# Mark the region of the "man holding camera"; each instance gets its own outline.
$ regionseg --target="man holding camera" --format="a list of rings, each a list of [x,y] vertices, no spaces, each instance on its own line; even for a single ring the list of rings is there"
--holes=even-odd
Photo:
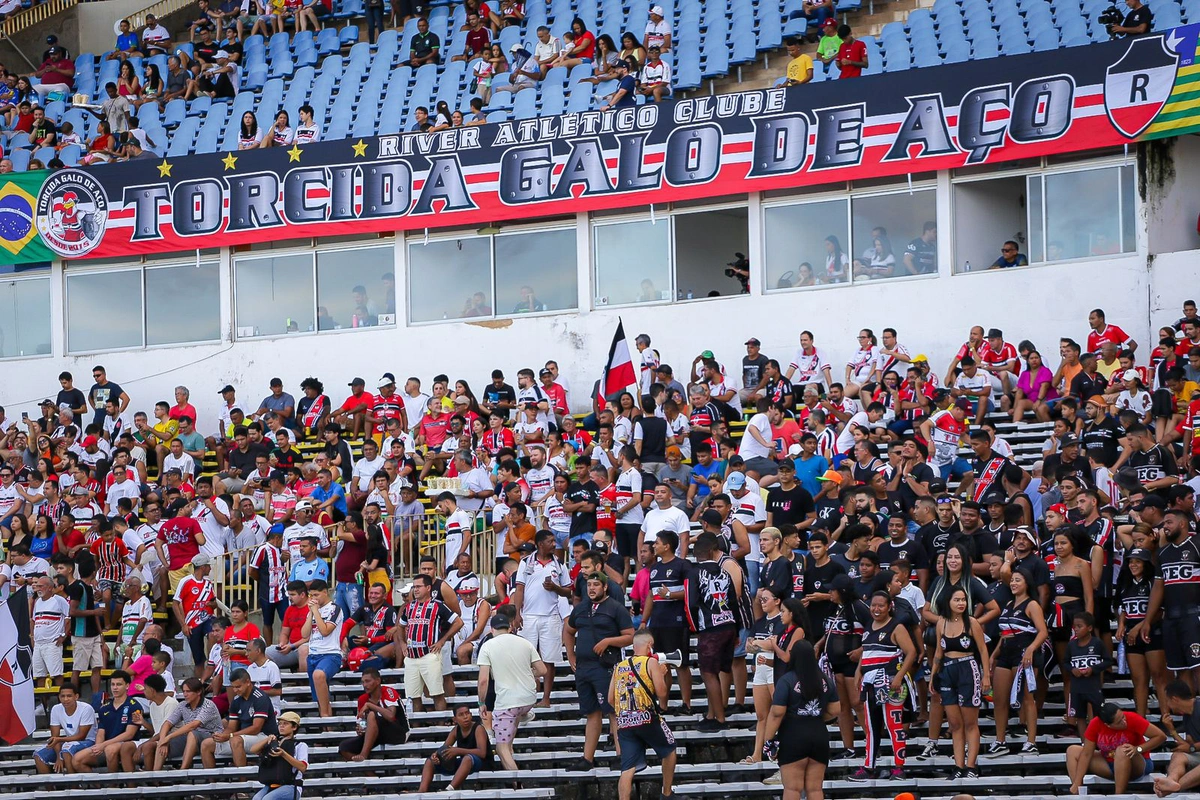
[[[1106,26],[1111,36],[1125,36],[1130,37],[1143,35],[1149,33],[1153,26],[1153,19],[1151,10],[1139,0],[1126,0],[1129,11],[1119,25],[1114,24]]]

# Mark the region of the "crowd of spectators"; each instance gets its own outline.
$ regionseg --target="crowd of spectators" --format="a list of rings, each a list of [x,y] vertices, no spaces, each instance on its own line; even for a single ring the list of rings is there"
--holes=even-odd
[[[1200,783],[1193,705],[1200,669],[1200,555],[1195,532],[1200,463],[1200,316],[1189,300],[1180,319],[1158,331],[1156,347],[1141,346],[1096,308],[1078,334],[1062,337],[1053,373],[1031,341],[1011,344],[1002,330],[975,326],[941,371],[903,345],[897,329],[864,330],[842,367],[804,330],[791,357],[770,359],[752,337],[740,362],[720,363],[709,349],[694,357],[684,384],[643,334],[636,337],[637,390],[590,401],[591,414],[572,416],[572,389],[554,361],[517,372],[515,388],[498,369],[477,393],[466,379],[437,375],[427,395],[419,378],[354,379],[339,406],[316,377],[301,381],[299,401],[275,378],[263,399],[246,403],[226,384],[216,417],[200,418],[184,385],[148,414],[98,365],[86,393],[67,372],[37,413],[0,421],[0,526],[6,551],[0,593],[31,587],[35,677],[59,688],[48,742],[34,759],[38,770],[150,769],[266,754],[299,775],[306,766],[283,700],[281,669],[304,672],[321,717],[332,716],[330,680],[346,667],[362,674],[358,733],[338,749],[350,761],[407,738],[407,708],[449,710],[457,701],[452,665],[477,664],[480,716],[461,706],[424,775],[449,774],[456,787],[495,757],[514,770],[513,741],[534,706],[549,706],[556,668],[566,656],[587,722],[585,744],[571,770],[591,771],[606,718],[621,741],[622,797],[649,748],[663,761],[663,794],[669,796],[674,747],[667,718],[693,714],[692,669],[699,669],[707,702],[698,729],[721,732],[737,709],[755,709],[757,742],[746,762],[777,759],[785,791],[817,797],[830,757],[863,759],[850,778],[903,777],[906,760],[943,758],[942,722],[948,722],[955,777],[979,776],[981,758],[1038,753],[1038,723],[1048,687],[1061,687],[1069,708],[1057,727],[1079,740],[1066,759],[1074,790],[1088,772],[1114,778],[1119,792],[1150,768],[1147,754],[1170,740],[1175,755],[1156,785],[1163,795]],[[1019,425],[1053,422],[1036,463],[1017,458],[992,421],[997,410]],[[1133,681],[1135,708],[1120,710],[1105,694],[1118,673]],[[262,626],[227,588],[251,581]],[[984,747],[977,718],[992,706],[996,737]],[[825,717],[838,720],[840,749],[829,750]],[[403,689],[382,684],[379,670],[400,669]],[[1021,744],[1008,738],[1011,709],[1024,725]],[[83,676],[91,680],[92,711],[80,700]],[[189,662],[192,673],[175,697],[175,677]],[[881,740],[890,739],[892,763],[880,765]],[[177,668],[169,636],[186,640]],[[64,675],[63,647],[71,640],[71,675]],[[434,501],[436,525],[430,526],[422,494]],[[103,694],[101,668],[115,667]],[[682,704],[667,706],[675,682]],[[749,412],[739,443],[730,437]]]

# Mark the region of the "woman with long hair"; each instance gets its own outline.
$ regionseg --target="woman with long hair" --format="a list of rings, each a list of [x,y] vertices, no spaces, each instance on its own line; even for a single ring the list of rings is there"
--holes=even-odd
[[[580,64],[592,62],[595,56],[596,38],[594,34],[586,28],[586,23],[581,19],[577,17],[571,21],[571,31],[574,37],[571,48],[562,54],[553,62],[553,66],[561,66],[570,69]]]
[[[980,777],[977,762],[981,744],[978,717],[984,694],[990,689],[991,683],[987,646],[982,624],[967,613],[968,599],[966,588],[956,587],[951,592],[946,612],[936,625],[936,649],[932,661],[929,683],[937,689],[949,724],[953,742],[953,756],[956,767],[953,779]]]
[[[1141,547],[1128,550],[1124,560],[1126,567],[1117,590],[1118,621],[1115,638],[1116,643],[1123,643],[1132,682],[1136,711],[1143,716],[1147,716],[1150,682],[1152,678],[1161,710],[1166,707],[1165,687],[1170,678],[1166,665],[1161,618],[1152,620],[1147,618],[1150,593],[1154,581],[1152,552]],[[1143,640],[1142,633],[1149,627],[1149,642]]]
[[[891,741],[894,761],[889,777],[894,780],[903,780],[906,751],[903,717],[914,688],[911,675],[917,660],[917,649],[906,628],[894,617],[891,596],[885,591],[877,591],[871,597],[869,608],[871,620],[864,628],[860,662],[855,674],[855,681],[863,696],[864,708],[863,720],[866,743],[866,757],[863,765],[850,776],[850,781],[874,780],[881,738],[885,728]]]
[[[792,654],[797,644],[806,638],[809,621],[803,602],[799,598],[793,597],[783,601],[781,609],[781,618],[782,628],[775,639],[767,640],[773,654],[773,669],[776,686],[784,674],[789,671],[792,660]]]
[[[263,148],[272,147],[285,147],[294,144],[294,132],[290,125],[290,118],[286,110],[280,110],[276,115],[274,123],[265,133],[259,146]]]
[[[781,609],[783,603],[771,588],[764,586],[758,591],[757,606],[761,614],[755,621],[746,644],[747,659],[754,664],[752,690],[756,721],[755,749],[739,763],[753,764],[762,762],[764,748],[768,740],[766,736],[767,723],[775,687],[773,662],[769,641],[777,638],[783,629]]]
[[[607,34],[601,34],[596,41],[597,52],[594,61],[594,74],[590,77],[580,79],[578,83],[589,83],[595,85],[604,81],[617,79],[616,70],[616,65],[620,63],[621,59],[615,44],[611,37]]]
[[[480,406],[476,396],[467,381],[459,379],[455,383],[455,391],[456,397],[466,397],[469,401],[468,410],[477,417],[484,417],[484,411]]]
[[[146,63],[143,69],[144,80],[141,87],[141,94],[130,98],[130,103],[136,108],[148,102],[155,102],[165,92],[165,84],[161,76],[159,68],[156,64]]]
[[[833,578],[828,592],[834,605],[833,613],[825,619],[824,634],[816,648],[826,659],[833,676],[839,702],[838,723],[843,745],[842,758],[854,758],[855,715],[862,721],[861,695],[856,680],[857,662],[855,655],[861,646],[862,634],[870,618],[870,609],[852,590],[851,579],[842,573]]]
[[[965,545],[956,541],[946,550],[942,572],[934,581],[928,596],[929,601],[921,611],[922,619],[926,625],[925,644],[932,651],[936,643],[929,638],[937,624],[949,613],[951,596],[955,590],[964,590],[967,601],[966,614],[977,619],[981,625],[985,625],[1000,615],[999,605],[987,593],[986,585],[971,573],[972,560]],[[918,759],[928,759],[936,756],[944,710],[939,692],[931,691],[928,739]]]
[[[113,135],[108,120],[101,120],[97,127],[97,136],[89,143],[88,152],[81,160],[84,164],[105,163],[118,156],[117,141]]]
[[[879,354],[878,339],[871,329],[864,328],[858,334],[857,343],[858,349],[846,364],[844,388],[846,396],[857,397],[860,391],[869,384],[870,378],[874,371]]]
[[[49,561],[54,552],[55,538],[54,523],[47,514],[39,514],[34,518],[32,535],[26,543],[29,547],[32,555]]]
[[[263,133],[259,128],[255,114],[250,111],[246,111],[243,115],[240,125],[238,148],[240,150],[249,150],[259,147],[263,139]]]
[[[1034,585],[1033,575],[1023,568],[1017,568],[1009,579],[1009,589],[1013,598],[1004,608],[999,618],[1000,644],[992,664],[992,680],[996,701],[994,705],[996,736],[985,755],[989,757],[1004,757],[1010,754],[1006,739],[1010,709],[1014,702],[1019,702],[1019,719],[1025,724],[1027,740],[1021,750],[1022,754],[1037,755],[1037,704],[1034,696],[1044,664],[1046,643],[1048,639],[1044,611],[1031,595]]]
[[[128,98],[136,98],[140,96],[142,92],[142,87],[131,62],[127,60],[120,62],[118,77],[116,82],[119,96],[124,96]]]
[[[17,513],[9,516],[9,536],[6,545],[6,549],[9,550],[19,545],[23,545],[31,548],[33,535],[28,518],[25,514]]]
[[[823,783],[830,756],[826,721],[838,713],[840,704],[832,683],[819,667],[813,648],[808,642],[801,642],[796,646],[792,667],[780,679],[772,700],[766,733],[769,738],[779,737],[780,745],[778,759],[782,775],[784,800],[799,800],[803,796],[810,800],[824,800]]]
[[[1028,411],[1033,410],[1039,422],[1049,422],[1051,418],[1051,403],[1057,400],[1059,396],[1053,384],[1053,374],[1049,368],[1044,365],[1041,354],[1035,350],[1031,350],[1026,357],[1026,368],[1018,379],[1012,411],[1012,419],[1014,423],[1021,422]]]
[[[878,235],[873,240],[872,247],[864,252],[863,258],[867,263],[867,275],[872,278],[888,278],[893,276],[896,261],[889,238],[885,235]]]
[[[646,51],[632,32],[627,31],[621,35],[621,43],[620,60],[625,61],[632,57],[639,68],[645,64],[646,60]]]
[[[1056,529],[1053,538],[1054,561],[1052,567],[1052,586],[1054,607],[1051,611],[1051,636],[1056,657],[1059,664],[1065,664],[1067,645],[1072,636],[1073,619],[1076,614],[1083,611],[1094,614],[1094,598],[1092,564],[1076,554],[1076,548],[1083,538],[1082,531],[1070,524]],[[1070,671],[1063,668],[1062,673],[1064,695],[1070,697]],[[1068,708],[1068,718],[1073,715]]]
[[[847,267],[850,261],[842,248],[840,241],[836,235],[830,235],[825,238],[826,253],[824,283],[829,284],[847,282]]]

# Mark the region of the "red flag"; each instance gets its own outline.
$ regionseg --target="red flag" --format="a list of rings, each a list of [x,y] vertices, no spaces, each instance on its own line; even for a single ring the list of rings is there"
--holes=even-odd
[[[597,401],[603,406],[607,399],[637,384],[637,374],[633,364],[621,320],[619,319],[607,360],[604,373],[598,385]]]
[[[29,610],[27,590],[23,587],[11,594],[7,602],[0,606],[0,738],[12,745],[24,740],[34,731],[35,721],[34,682],[32,678],[32,653]]]

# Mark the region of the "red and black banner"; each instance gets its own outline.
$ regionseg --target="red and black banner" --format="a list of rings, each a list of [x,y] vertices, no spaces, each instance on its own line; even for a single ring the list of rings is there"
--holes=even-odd
[[[311,237],[464,226],[654,204],[955,168],[1128,144],[1140,137],[1175,135],[1196,128],[1191,112],[1164,124],[1176,84],[1189,79],[1199,25],[1139,39],[802,86],[686,99],[607,112],[593,111],[444,131],[318,143],[309,146],[149,160],[60,172],[48,178],[38,205],[54,208],[62,193],[71,191],[84,222],[61,227],[67,240],[55,251],[66,257],[104,257]]]

